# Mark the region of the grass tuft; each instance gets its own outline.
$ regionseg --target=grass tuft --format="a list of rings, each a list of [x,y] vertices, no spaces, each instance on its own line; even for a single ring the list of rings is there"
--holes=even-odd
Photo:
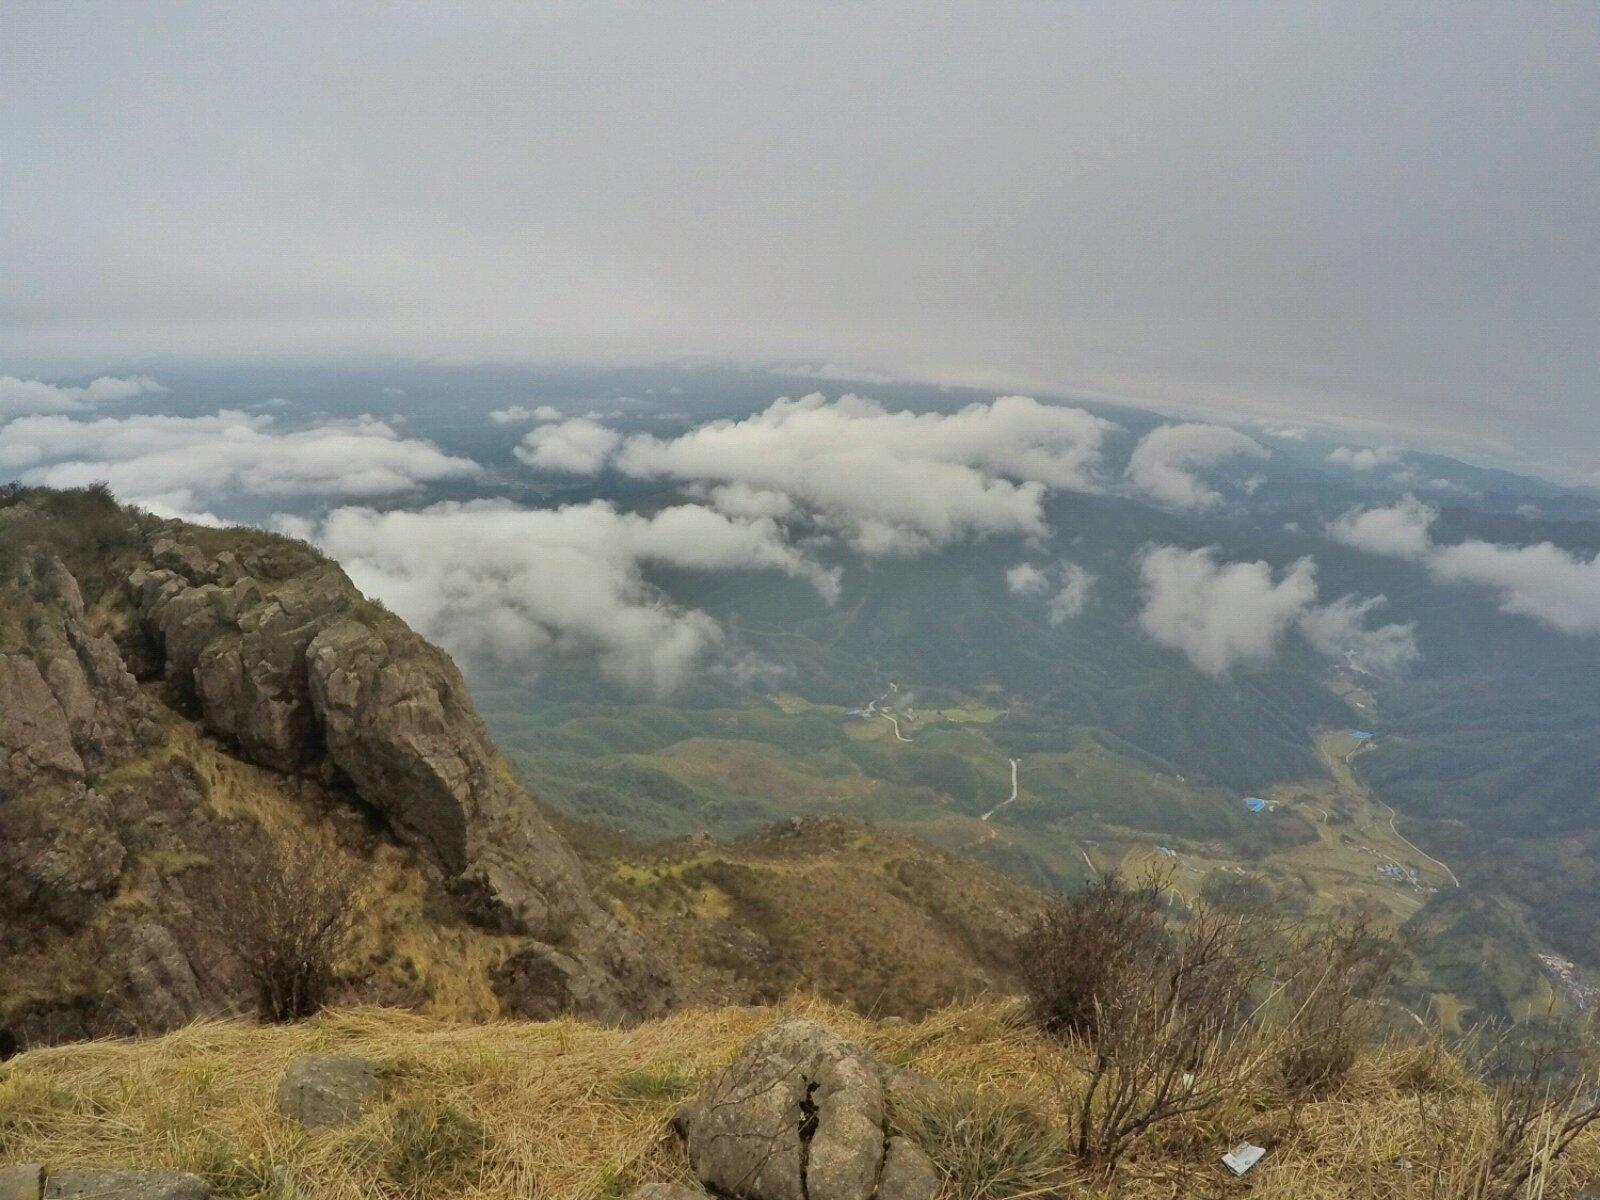
[[[366,1143],[364,1156],[388,1185],[403,1197],[422,1197],[451,1194],[481,1179],[489,1137],[484,1126],[448,1103],[435,1098],[404,1101],[394,1110],[385,1129]]]
[[[1065,1164],[1069,1152],[1061,1133],[1033,1105],[996,1094],[959,1091],[944,1098],[918,1103],[896,1117],[901,1131],[923,1147],[943,1177],[941,1200],[1015,1200],[1022,1197],[1058,1196],[1067,1179]]]
[[[625,1103],[659,1103],[677,1101],[687,1098],[695,1089],[695,1080],[675,1071],[660,1072],[642,1071],[631,1071],[619,1077],[613,1082],[611,1093],[615,1098]]]

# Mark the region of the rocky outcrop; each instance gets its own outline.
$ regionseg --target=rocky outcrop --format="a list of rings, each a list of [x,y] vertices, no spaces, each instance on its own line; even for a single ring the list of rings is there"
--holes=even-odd
[[[199,720],[253,761],[283,771],[312,771],[346,786],[382,815],[395,835],[434,862],[475,921],[530,939],[503,974],[503,995],[513,1010],[530,1016],[571,1010],[610,1020],[634,1019],[661,1011],[670,1000],[669,980],[642,942],[606,915],[592,899],[575,856],[513,779],[492,744],[455,664],[394,617],[363,599],[336,566],[309,553],[278,546],[266,562],[246,554],[208,561],[171,536],[152,544],[153,569],[135,572],[130,582],[177,699],[197,706]]]
[[[800,1020],[779,1024],[753,1039],[676,1118],[695,1176],[715,1194],[755,1200],[932,1200],[938,1180],[931,1162],[916,1145],[888,1134],[883,1068],[864,1052],[815,1022]]]
[[[131,1017],[130,1023],[157,1030],[175,1028],[202,1014],[206,1005],[202,987],[193,966],[178,940],[168,927],[153,921],[142,921],[126,929],[120,957],[127,963],[120,1008]]]
[[[31,954],[50,937],[73,937],[83,965],[57,1010],[30,994],[27,1030],[154,1031],[193,1018],[212,1001],[248,1002],[248,995],[213,967],[226,948],[204,944],[203,895],[176,874],[208,861],[229,834],[230,814],[208,807],[209,785],[172,742],[175,727],[283,780],[285,796],[302,786],[322,805],[342,800],[352,819],[377,817],[461,914],[494,936],[507,935],[498,980],[507,1010],[531,1013],[575,1012],[620,1022],[653,1014],[671,1003],[671,980],[640,938],[621,927],[592,897],[576,857],[513,778],[492,744],[453,662],[360,593],[337,566],[302,544],[263,533],[200,531],[78,496],[64,509],[42,490],[0,504],[0,790],[0,956]],[[0,1033],[15,1040],[24,1017],[6,1011],[0,985]]]

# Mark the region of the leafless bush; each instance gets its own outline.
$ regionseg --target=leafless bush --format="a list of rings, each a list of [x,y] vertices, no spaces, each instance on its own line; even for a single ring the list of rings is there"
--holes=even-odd
[[[1542,1196],[1557,1161],[1586,1130],[1600,1120],[1600,1081],[1591,1072],[1562,1065],[1560,1045],[1549,1037],[1527,1047],[1501,1037],[1482,1057],[1478,1070],[1493,1079],[1488,1120],[1474,1122],[1443,1104],[1433,1111],[1435,1153],[1427,1194],[1431,1200],[1515,1200],[1520,1196]],[[1582,1040],[1592,1046],[1592,1032]]]
[[[1377,996],[1392,980],[1404,954],[1402,946],[1391,936],[1375,928],[1368,917],[1359,917],[1347,922],[1336,922],[1303,935],[1293,944],[1287,957],[1289,972],[1283,987],[1282,1007],[1286,1014],[1277,1068],[1282,1082],[1296,1099],[1325,1093],[1343,1081],[1373,1032]]]
[[[1111,873],[1043,915],[1029,931],[1021,948],[1034,1018],[1040,1027],[1060,1037],[1082,1039],[1092,1055],[1088,1080],[1069,1102],[1072,1146],[1080,1161],[1110,1173],[1138,1139],[1164,1122],[1208,1113],[1277,1078],[1297,1100],[1336,1084],[1348,1071],[1370,1031],[1372,1000],[1392,976],[1401,954],[1393,941],[1364,921],[1337,923],[1297,937],[1287,933],[1266,911],[1197,904],[1180,922],[1167,922],[1170,875],[1154,874],[1131,884]]]
[[[1092,1066],[1070,1121],[1078,1159],[1110,1173],[1137,1138],[1155,1126],[1186,1115],[1204,1112],[1238,1095],[1248,1081],[1258,1075],[1269,1052],[1250,1021],[1252,989],[1260,975],[1262,947],[1261,920],[1202,907],[1195,910],[1164,954],[1121,972],[1097,1001]]]
[[[234,845],[217,857],[210,924],[236,950],[254,986],[262,1019],[279,1023],[313,1015],[323,1007],[337,978],[336,963],[347,948],[359,909],[359,891],[352,868],[302,842],[291,843],[260,837]]]
[[[1170,877],[1153,873],[1131,884],[1115,871],[1097,877],[1082,892],[1052,905],[1025,934],[1019,947],[1025,985],[1036,1024],[1051,1034],[1093,1037],[1108,999],[1124,989],[1127,975],[1152,967],[1165,941],[1165,893]]]

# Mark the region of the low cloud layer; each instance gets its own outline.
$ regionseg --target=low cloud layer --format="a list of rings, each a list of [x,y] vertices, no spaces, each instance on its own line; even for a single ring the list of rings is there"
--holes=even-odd
[[[0,376],[0,421],[23,414],[44,414],[81,411],[97,404],[132,399],[143,395],[166,392],[166,388],[154,379],[146,376],[128,377],[101,376],[82,386],[67,386],[9,376]]]
[[[1008,589],[1019,597],[1044,600],[1048,622],[1054,627],[1080,614],[1086,606],[1095,577],[1078,564],[1064,561],[1051,568],[1042,568],[1026,562],[1020,563],[1007,570],[1005,576]]]
[[[1441,582],[1477,584],[1495,592],[1503,611],[1528,616],[1569,635],[1600,635],[1600,555],[1584,558],[1547,542],[1517,547],[1478,541],[1470,541],[1435,550],[1428,559],[1429,572]]]
[[[1363,619],[1384,602],[1381,597],[1364,599],[1347,596],[1319,608],[1315,561],[1302,557],[1277,578],[1267,562],[1218,563],[1211,549],[1186,550],[1171,546],[1150,548],[1138,559],[1144,602],[1139,618],[1141,628],[1158,643],[1183,653],[1197,669],[1217,677],[1237,666],[1261,665],[1270,660],[1289,631],[1297,626],[1315,649],[1370,671],[1393,671],[1416,658],[1414,628],[1410,624],[1367,629]]]
[[[206,504],[236,495],[273,496],[300,494],[371,498],[410,492],[427,483],[475,476],[481,469],[469,459],[448,455],[427,441],[401,437],[389,424],[370,418],[291,431],[278,431],[271,416],[224,410],[208,417],[143,416],[78,420],[60,416],[24,416],[0,428],[0,467],[18,469],[23,483],[70,487],[105,481],[119,497],[166,515],[205,516]]]
[[[340,561],[357,585],[464,660],[532,670],[557,657],[593,657],[604,676],[632,689],[659,695],[671,691],[724,637],[711,616],[673,603],[644,577],[649,566],[711,571],[767,570],[804,580],[830,602],[838,595],[838,573],[819,566],[796,549],[771,520],[736,520],[699,505],[672,506],[645,518],[600,502],[548,510],[526,510],[504,502],[442,503],[419,511],[383,513],[360,507],[338,509],[317,526],[285,518],[284,529],[311,539]]]
[[[1408,496],[1391,506],[1350,509],[1328,525],[1327,534],[1335,541],[1378,555],[1410,559],[1422,558],[1430,549],[1429,527],[1439,514],[1439,510],[1418,500],[1413,496]]]
[[[1329,463],[1360,471],[1372,471],[1380,468],[1398,466],[1402,460],[1402,453],[1393,447],[1359,448],[1340,446],[1331,451],[1326,458]]]
[[[1161,426],[1144,436],[1134,450],[1127,468],[1128,483],[1165,506],[1178,509],[1202,510],[1215,507],[1222,502],[1222,495],[1200,479],[1198,471],[1218,465],[1230,459],[1245,456],[1261,459],[1269,457],[1269,451],[1247,435],[1226,427],[1197,423]]]
[[[521,423],[559,421],[564,415],[560,410],[548,405],[543,405],[533,408],[523,405],[512,405],[505,408],[493,410],[489,414],[490,421],[498,425],[509,425]]]
[[[1115,426],[1082,410],[1011,395],[946,414],[891,411],[873,401],[850,394],[832,402],[817,394],[782,400],[745,419],[714,421],[671,439],[639,434],[625,439],[592,421],[570,421],[531,432],[517,451],[527,463],[546,468],[593,474],[608,464],[633,477],[669,479],[704,492],[725,512],[802,516],[824,532],[840,534],[856,551],[869,556],[915,553],[967,537],[1046,533],[1041,501],[1049,488],[1097,491],[1102,440]]]
[[[541,426],[526,435],[515,451],[517,457],[529,465],[540,469],[587,475],[599,472],[622,443],[621,435],[592,419],[585,417]]]
[[[1375,674],[1394,674],[1415,661],[1419,655],[1416,644],[1414,623],[1391,624],[1368,628],[1365,620],[1386,603],[1384,596],[1360,598],[1348,594],[1327,605],[1309,608],[1299,618],[1299,628],[1313,648],[1326,655],[1344,660],[1350,665]]]
[[[1429,530],[1439,511],[1408,496],[1392,506],[1350,510],[1330,525],[1327,532],[1334,539],[1370,552],[1420,561],[1437,582],[1483,586],[1495,594],[1503,611],[1529,617],[1573,636],[1600,634],[1600,555],[1585,556],[1547,542],[1517,547],[1474,539],[1441,548],[1433,542]]]

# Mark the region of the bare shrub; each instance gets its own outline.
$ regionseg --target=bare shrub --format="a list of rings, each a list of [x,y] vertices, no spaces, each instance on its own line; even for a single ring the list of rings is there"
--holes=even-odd
[[[1125,989],[1127,976],[1150,968],[1166,939],[1164,894],[1171,878],[1155,873],[1130,883],[1114,870],[1096,878],[1083,891],[1049,906],[1020,941],[1019,958],[1034,1019],[1043,1030],[1058,1035],[1094,1036],[1109,997]]]
[[[1147,1131],[1180,1118],[1208,1115],[1275,1080],[1298,1102],[1335,1086],[1346,1076],[1372,1031],[1375,1001],[1403,958],[1399,945],[1362,918],[1292,936],[1263,906],[1199,904],[1170,924],[1165,899],[1171,876],[1157,873],[1131,884],[1111,873],[1051,909],[1034,924],[1020,945],[1034,1022],[1056,1036],[1084,1041],[1092,1055],[1088,1080],[1071,1097],[1071,1148],[1084,1163],[1109,1173]]]
[[[351,866],[306,844],[259,837],[249,839],[247,848],[236,842],[216,858],[210,925],[236,950],[255,988],[262,1019],[277,1022],[303,1019],[322,1009],[337,979],[336,964],[347,948],[359,911],[360,892]]]
[[[1405,954],[1402,945],[1391,936],[1375,928],[1369,917],[1361,916],[1347,922],[1335,922],[1300,937],[1289,952],[1290,973],[1283,989],[1284,1032],[1277,1064],[1281,1081],[1295,1098],[1326,1094],[1345,1079],[1364,1045],[1371,1040],[1376,1018],[1376,999],[1392,980]]]
[[[1097,1000],[1091,1069],[1071,1116],[1073,1147],[1080,1160],[1110,1174],[1138,1138],[1157,1125],[1214,1109],[1237,1096],[1259,1074],[1271,1050],[1250,1021],[1252,989],[1260,975],[1263,947],[1261,920],[1199,906],[1161,956],[1120,972]]]
[[[1524,1046],[1504,1037],[1497,1039],[1476,1065],[1481,1074],[1492,1079],[1488,1120],[1475,1122],[1449,1104],[1441,1104],[1433,1113],[1435,1152],[1428,1194],[1438,1200],[1515,1200],[1520,1196],[1543,1196],[1557,1161],[1585,1131],[1600,1120],[1600,1081],[1591,1073],[1562,1064],[1562,1047],[1551,1037]],[[1582,1041],[1592,1049],[1592,1030]]]

